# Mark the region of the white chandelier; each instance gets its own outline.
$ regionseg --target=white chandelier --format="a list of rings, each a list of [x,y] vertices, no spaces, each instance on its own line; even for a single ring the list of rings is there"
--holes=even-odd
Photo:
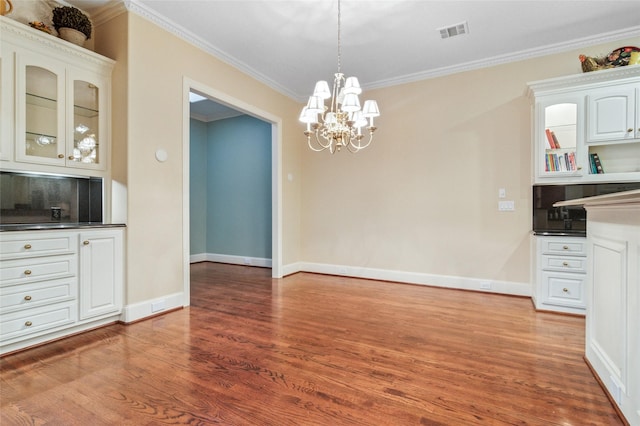
[[[374,125],[374,118],[380,115],[376,100],[366,100],[362,109],[358,97],[362,92],[357,77],[351,77],[345,78],[341,70],[341,13],[340,0],[338,0],[338,71],[334,77],[333,89],[331,92],[327,81],[322,80],[317,82],[312,96],[310,96],[307,104],[302,110],[299,120],[307,125],[305,133],[307,137],[309,148],[317,152],[323,151],[328,149],[332,154],[344,147],[354,153],[369,146],[373,139],[373,134],[376,129]],[[362,133],[363,126],[369,131],[367,141]],[[328,108],[325,104],[326,99],[330,99]]]

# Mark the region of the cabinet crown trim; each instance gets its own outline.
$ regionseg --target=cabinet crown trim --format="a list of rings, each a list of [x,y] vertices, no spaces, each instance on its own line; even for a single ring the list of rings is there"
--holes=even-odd
[[[86,61],[103,66],[107,64],[113,67],[116,61],[92,51],[65,41],[54,36],[32,28],[17,21],[1,16],[0,17],[0,40],[10,39],[14,43],[18,43],[22,41],[37,42],[46,47],[69,54]]]
[[[529,82],[527,95],[531,100],[536,96],[540,96],[548,92],[556,92],[563,89],[575,90],[585,86],[592,88],[594,84],[611,82],[614,81],[622,83],[627,79],[636,79],[640,78],[640,65],[628,65],[628,66],[565,76],[543,80]]]

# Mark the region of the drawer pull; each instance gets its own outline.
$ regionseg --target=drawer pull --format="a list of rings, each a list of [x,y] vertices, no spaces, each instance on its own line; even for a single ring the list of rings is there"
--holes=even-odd
[[[31,275],[32,271],[30,270],[25,270],[24,273],[26,275]]]
[[[569,266],[568,262],[563,262],[563,264],[562,265],[566,267]]]
[[[32,248],[31,244],[25,244],[24,247],[24,249],[28,250]]]
[[[563,246],[563,250],[569,250],[569,246],[565,246],[567,245]]]
[[[28,295],[27,294],[24,298],[24,300],[29,301],[33,298],[32,297]]]
[[[568,293],[569,292],[568,288],[563,288],[563,290],[561,290],[565,293]]]
[[[86,240],[84,242],[83,240],[83,245],[89,245],[90,243],[90,241]]]
[[[25,324],[25,326],[29,327],[33,325],[34,324],[30,321],[26,321]]]
[[[61,159],[64,158],[64,154],[58,154],[58,156],[57,157]]]

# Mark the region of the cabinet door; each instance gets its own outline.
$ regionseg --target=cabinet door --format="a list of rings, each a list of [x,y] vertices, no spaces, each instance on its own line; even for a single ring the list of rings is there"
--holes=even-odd
[[[16,160],[40,164],[65,165],[65,109],[64,105],[65,93],[65,68],[63,64],[44,57],[26,52],[21,52],[16,55],[16,97],[17,101],[16,122]]]
[[[106,167],[107,155],[106,151],[108,126],[106,121],[108,81],[76,70],[69,70],[67,83],[69,99],[74,99],[68,105],[67,116],[69,120],[67,132],[67,166],[74,167],[97,169],[104,170]]]
[[[617,141],[635,139],[635,87],[631,85],[608,87],[589,91],[587,98],[588,106],[587,143],[607,141]]]
[[[122,230],[115,231],[97,231],[80,233],[80,242],[80,320],[119,312],[122,307],[123,277],[123,245]]]
[[[544,182],[549,178],[572,179],[581,176],[585,162],[578,143],[583,139],[583,128],[584,98],[577,95],[569,95],[561,97],[555,97],[541,101],[536,107],[536,178],[543,178],[544,180],[537,179],[538,182]]]
[[[0,84],[2,88],[0,92],[0,160],[12,160],[12,153],[14,120],[13,105],[14,94],[13,73],[12,65],[14,52],[5,44],[0,50]]]

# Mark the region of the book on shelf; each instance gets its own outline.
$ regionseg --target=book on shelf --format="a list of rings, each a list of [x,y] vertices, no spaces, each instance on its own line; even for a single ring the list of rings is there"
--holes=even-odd
[[[560,172],[577,171],[577,163],[575,157],[575,152],[571,152],[559,153],[547,153],[545,156],[545,172]]]
[[[549,129],[546,129],[545,131],[547,139],[548,142],[551,149],[559,149],[560,147],[558,140],[554,132]]]
[[[594,174],[604,174],[604,170],[602,166],[601,161],[597,153],[592,153],[594,154],[590,154],[590,165],[591,173]]]

